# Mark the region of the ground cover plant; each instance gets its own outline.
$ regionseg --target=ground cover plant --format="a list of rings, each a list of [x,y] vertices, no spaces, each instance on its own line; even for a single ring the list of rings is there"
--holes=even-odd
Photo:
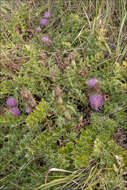
[[[43,189],[54,190],[122,190],[127,189],[127,4],[126,0],[119,0],[115,1],[111,0],[39,0],[13,0],[9,1],[1,0],[0,33],[0,82],[0,178],[0,189],[5,190],[39,190]]]

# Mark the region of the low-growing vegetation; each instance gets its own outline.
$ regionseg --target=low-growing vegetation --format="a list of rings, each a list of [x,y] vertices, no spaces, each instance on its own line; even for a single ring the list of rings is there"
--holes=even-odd
[[[41,190],[45,189],[50,190],[123,190],[127,189],[127,0],[121,0],[28,0],[13,0],[9,1],[1,0],[0,35],[0,44],[1,48],[0,59],[0,152],[0,189],[5,190]]]

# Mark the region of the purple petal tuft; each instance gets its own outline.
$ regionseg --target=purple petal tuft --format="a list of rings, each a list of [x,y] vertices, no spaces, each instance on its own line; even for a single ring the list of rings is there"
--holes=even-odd
[[[44,14],[44,18],[49,19],[51,16],[52,15],[48,12],[45,12]]]
[[[52,41],[50,40],[49,36],[43,36],[42,41],[43,39],[43,41],[46,45],[51,46],[52,45]]]
[[[26,113],[30,114],[32,110],[33,109],[29,106],[27,107],[26,108]]]
[[[39,25],[36,29],[37,32],[40,32],[41,31],[41,27]]]
[[[6,100],[6,104],[11,107],[17,106],[16,105],[17,103],[15,98],[11,97]]]
[[[47,42],[51,40],[50,39],[49,36],[45,36],[42,38],[43,42]]]
[[[14,107],[9,110],[13,113],[14,116],[19,116],[21,114],[19,108],[18,107]]]
[[[48,20],[44,18],[42,19],[41,19],[40,23],[42,26],[46,26],[48,24]]]
[[[97,82],[98,83],[99,83],[98,79],[94,78],[92,78],[88,80],[88,86],[89,88],[93,88]]]
[[[100,108],[101,110],[102,105],[103,107],[104,101],[103,97],[100,93],[99,95],[90,95],[89,98],[90,105],[94,110],[99,111]]]

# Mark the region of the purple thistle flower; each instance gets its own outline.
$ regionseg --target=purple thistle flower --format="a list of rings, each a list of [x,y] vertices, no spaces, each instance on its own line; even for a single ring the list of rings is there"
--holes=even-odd
[[[52,41],[50,40],[49,36],[43,36],[42,41],[43,39],[43,41],[46,45],[51,46],[52,45]]]
[[[50,39],[49,36],[45,36],[42,38],[43,42],[47,42],[51,40]]]
[[[44,18],[49,19],[51,16],[52,15],[48,12],[45,12],[44,14]]]
[[[18,107],[14,107],[9,110],[13,113],[14,116],[19,116],[21,114],[19,108]]]
[[[99,83],[98,79],[94,78],[92,78],[88,80],[88,87],[91,88],[95,87],[96,84]]]
[[[96,95],[90,95],[89,98],[90,105],[94,110],[99,111],[99,109],[103,106],[104,102],[103,96],[100,94]]]
[[[40,23],[42,26],[46,26],[48,24],[48,20],[44,18],[42,19],[41,19]]]
[[[11,97],[6,100],[6,104],[11,107],[17,106],[16,105],[17,103],[15,98]]]
[[[27,107],[26,108],[26,113],[30,114],[32,110],[33,109],[29,106]]]
[[[37,32],[41,32],[41,27],[39,25],[36,29]]]

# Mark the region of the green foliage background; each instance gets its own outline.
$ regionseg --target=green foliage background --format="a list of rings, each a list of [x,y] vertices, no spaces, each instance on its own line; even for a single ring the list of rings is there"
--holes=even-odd
[[[0,185],[0,189],[14,190],[53,189],[101,189],[112,190],[116,188],[125,189],[127,181],[127,150],[117,144],[113,137],[118,128],[123,128],[127,134],[127,38],[126,34],[127,28],[127,4],[125,0],[118,0],[117,3],[109,0],[105,1],[102,0],[90,1],[85,0],[81,1],[76,0],[62,1],[64,0],[46,1],[42,0],[38,1],[33,0],[27,1],[7,1],[1,0],[0,36],[1,40],[0,43],[1,48],[0,61],[0,114]],[[90,77],[95,77],[99,79],[102,93],[108,97],[104,104],[103,108],[98,113],[91,109],[88,99],[89,93],[87,82]],[[21,96],[21,92],[24,88],[28,89],[33,97],[36,101],[37,105],[29,115],[26,114],[25,109],[28,103],[24,101]],[[6,99],[11,96],[16,97],[21,114],[19,117],[13,117],[6,104]],[[36,30],[45,11],[51,12],[51,18],[48,25],[39,34]],[[63,173],[52,172],[48,179],[50,183],[44,186],[46,173],[51,168],[63,169],[74,173],[70,175],[65,172]],[[42,42],[43,35],[49,35],[54,44],[49,47]],[[55,93],[55,89],[59,86],[62,91],[61,100],[60,102]],[[53,78],[51,70],[55,71],[55,79]],[[64,181],[64,185],[59,181],[60,178]],[[87,69],[86,74],[83,68]],[[76,182],[74,185],[73,178]]]

